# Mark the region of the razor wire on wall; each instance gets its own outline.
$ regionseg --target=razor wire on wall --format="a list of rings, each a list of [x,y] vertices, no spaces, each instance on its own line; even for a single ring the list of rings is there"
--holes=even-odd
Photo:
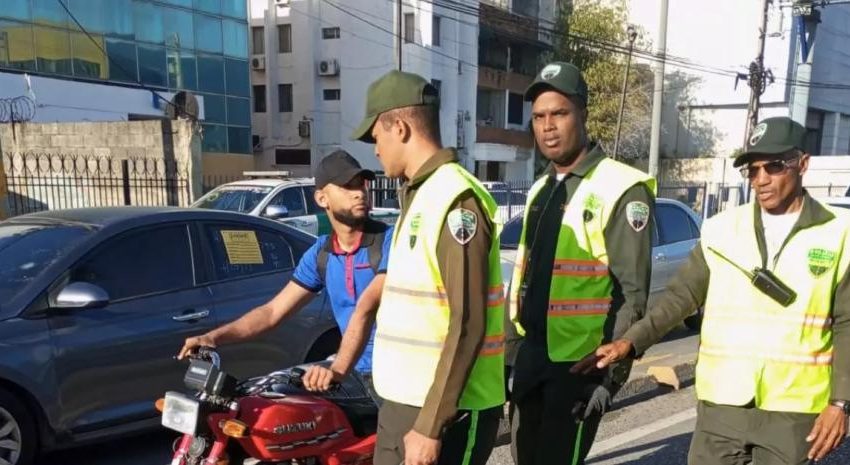
[[[0,98],[0,123],[14,123],[31,121],[34,117],[36,112],[36,105],[34,100],[27,96],[21,96],[10,98]]]

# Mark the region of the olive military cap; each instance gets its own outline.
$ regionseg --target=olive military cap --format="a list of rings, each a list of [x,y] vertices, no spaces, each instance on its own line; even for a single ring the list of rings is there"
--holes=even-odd
[[[787,117],[775,117],[765,119],[754,128],[748,140],[745,151],[734,159],[734,167],[738,167],[750,161],[753,155],[782,155],[795,148],[803,150],[805,143],[806,129],[798,123]]]
[[[422,77],[416,74],[393,70],[379,78],[370,85],[367,92],[366,109],[366,116],[351,136],[352,140],[358,140],[369,143],[375,142],[371,135],[372,128],[380,114],[399,108],[422,105],[439,105],[439,99],[438,92],[435,87]]]
[[[552,62],[543,68],[529,87],[525,90],[525,101],[532,101],[542,92],[546,90],[554,90],[566,95],[580,98],[587,107],[589,97],[587,85],[579,69],[571,63],[563,62]]]

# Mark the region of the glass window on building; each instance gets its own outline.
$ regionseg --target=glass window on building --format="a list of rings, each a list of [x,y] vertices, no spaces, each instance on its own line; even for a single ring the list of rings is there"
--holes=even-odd
[[[130,0],[75,0],[71,1],[65,0],[74,16],[84,29],[91,33],[97,33],[117,36],[125,38],[132,38],[134,25]],[[76,28],[76,24],[72,22],[72,28]]]
[[[73,59],[73,74],[78,77],[101,79],[106,79],[108,76],[108,66],[107,59],[101,49],[106,49],[105,42],[101,36],[91,36],[97,41],[96,45],[89,37],[82,33],[71,33],[71,43]]]
[[[34,47],[33,31],[31,25],[8,21],[0,21],[0,67],[29,71],[35,71],[36,67]]]
[[[341,94],[340,89],[324,89],[323,92],[323,99],[326,101],[336,101],[340,100]]]
[[[56,74],[72,75],[72,59],[70,47],[69,31],[43,27],[36,27],[34,31],[35,35],[35,46],[37,69],[39,72]]]
[[[225,55],[242,58],[247,58],[248,54],[248,48],[247,27],[245,23],[241,23],[229,20],[223,20],[223,29],[224,51]]]
[[[432,20],[432,45],[437,47],[441,46],[441,17],[437,15],[433,15]]]
[[[254,85],[253,88],[253,111],[256,113],[266,113],[266,85]]]
[[[135,2],[133,5],[133,14],[135,34],[136,40],[160,44],[164,44],[163,13],[163,7],[147,2]]]
[[[202,138],[202,151],[207,152],[227,152],[227,126],[211,124],[203,124],[202,127],[203,131]]]
[[[225,58],[225,68],[226,94],[241,96],[246,98],[250,98],[250,82],[248,61]]]
[[[442,95],[441,92],[442,81],[437,79],[431,79],[431,83],[434,88],[436,89],[438,98]]]
[[[234,153],[241,153],[248,154],[252,153],[251,136],[251,129],[248,127],[228,127],[228,140],[229,152]]]
[[[194,0],[194,7],[200,10],[215,14],[220,14],[222,10],[221,9],[221,4],[222,0]]]
[[[404,41],[407,43],[413,43],[415,40],[415,13],[404,13]]]
[[[247,16],[247,2],[244,0],[222,0],[222,14],[235,18],[241,19],[245,19]]]
[[[327,40],[328,39],[336,39],[340,38],[340,27],[329,27],[322,29],[322,38]]]
[[[249,99],[234,97],[227,97],[227,117],[229,125],[247,126],[251,126],[251,107]]]
[[[251,27],[252,37],[252,54],[261,55],[265,53],[264,48],[264,27]]]
[[[161,1],[175,5],[181,6],[184,7],[191,8],[192,6],[193,1],[191,0],[159,0]]]
[[[508,124],[523,125],[523,108],[524,102],[523,95],[511,92],[508,97]]]
[[[311,165],[311,155],[309,149],[275,149],[275,164],[284,165]]]
[[[293,112],[293,89],[292,84],[280,84],[278,87],[279,112],[285,112],[283,113]]]
[[[192,13],[174,8],[163,8],[163,27],[165,44],[170,47],[187,49],[191,49],[195,48],[195,40]]]
[[[172,89],[178,89],[197,90],[197,76],[196,59],[194,54],[190,52],[180,50],[168,49],[166,53],[167,54],[168,86]]]
[[[198,89],[205,92],[225,93],[224,70],[224,60],[220,57],[205,55],[198,55],[197,59],[198,77]]]
[[[33,21],[38,24],[59,27],[67,27],[69,22],[68,14],[56,0],[32,0],[32,13]]]
[[[0,7],[0,16],[8,18],[17,19],[27,21],[31,20],[31,7],[30,0],[4,0],[2,9]]]
[[[165,47],[138,44],[139,73],[140,79],[143,84],[151,86],[163,87],[167,87],[167,69]]]
[[[109,70],[109,79],[118,81],[131,82],[138,82],[137,69],[137,62],[136,47],[134,43],[106,38],[106,48],[109,58],[108,62]]]
[[[223,53],[222,40],[222,23],[220,19],[200,14],[194,14],[195,40],[196,48],[203,51],[218,53]]]
[[[282,24],[278,26],[278,53],[291,53],[292,49],[292,45],[291,24]]]
[[[222,96],[205,94],[203,95],[204,106],[205,122],[212,123],[218,123],[225,124],[227,120],[226,109],[226,99]]]

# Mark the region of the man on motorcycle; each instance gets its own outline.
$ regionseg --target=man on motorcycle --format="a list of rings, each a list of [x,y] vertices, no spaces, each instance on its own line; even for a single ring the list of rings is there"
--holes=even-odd
[[[187,338],[177,358],[182,359],[202,345],[211,347],[248,340],[272,328],[298,311],[323,289],[327,289],[335,317],[341,332],[345,332],[357,304],[377,308],[383,286],[392,228],[369,217],[369,201],[367,197],[366,180],[374,180],[376,174],[363,168],[349,153],[339,150],[321,160],[315,174],[315,202],[326,211],[332,227],[332,234],[320,236],[315,243],[302,257],[289,283],[270,301],[250,311],[240,318],[202,335]],[[354,368],[362,374],[371,373],[372,337]]]

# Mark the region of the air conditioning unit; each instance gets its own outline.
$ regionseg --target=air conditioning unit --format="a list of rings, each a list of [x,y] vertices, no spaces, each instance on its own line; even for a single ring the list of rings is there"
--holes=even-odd
[[[318,74],[321,76],[335,76],[339,74],[339,62],[335,59],[321,60],[318,65]]]
[[[306,138],[310,138],[311,129],[310,120],[302,120],[298,122],[298,129],[299,137]]]
[[[254,57],[251,61],[251,68],[258,71],[266,69],[265,68],[265,57]]]

